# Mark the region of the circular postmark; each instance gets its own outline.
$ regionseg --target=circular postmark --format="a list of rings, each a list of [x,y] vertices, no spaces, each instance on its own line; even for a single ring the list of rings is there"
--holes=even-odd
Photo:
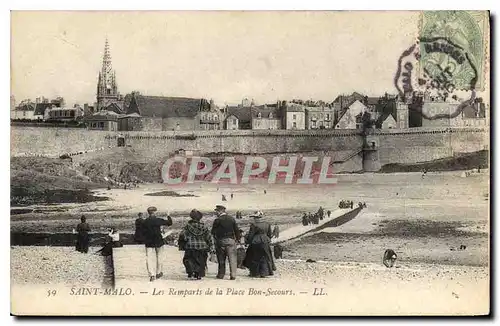
[[[444,37],[423,37],[402,53],[398,61],[397,71],[394,79],[394,83],[400,98],[409,105],[410,110],[419,112],[423,118],[430,120],[441,119],[448,119],[456,117],[467,107],[473,105],[476,95],[475,90],[478,77],[478,73],[474,61],[464,48]],[[424,104],[429,102],[446,103],[446,112],[431,109],[437,107],[429,105],[424,111]],[[470,92],[470,98],[462,99],[460,93],[464,91]]]

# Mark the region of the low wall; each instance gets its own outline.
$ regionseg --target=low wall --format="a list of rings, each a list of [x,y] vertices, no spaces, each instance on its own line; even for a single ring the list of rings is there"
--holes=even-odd
[[[112,141],[106,138],[106,131],[101,131],[89,130],[77,128],[51,128],[29,127],[23,127],[11,126],[11,155],[15,156],[24,154],[45,155],[59,155],[63,153],[69,153],[90,150],[95,150],[103,147],[116,146],[116,141]]]
[[[268,154],[289,153],[303,153],[312,152],[330,156],[341,163],[335,164],[335,170],[340,172],[359,171],[363,169],[363,154],[353,155],[363,147],[363,137],[359,130],[244,130],[196,131],[196,133],[184,131],[178,132],[171,131],[151,132],[113,132],[67,128],[51,128],[19,127],[13,126],[11,130],[11,155],[31,154],[46,155],[86,151],[116,147],[119,135],[125,137],[125,143],[147,160],[165,157],[180,149],[191,150],[200,155],[212,153]],[[489,148],[489,128],[412,128],[408,129],[374,130],[369,135],[369,139],[376,139],[377,152],[364,157],[373,160],[378,160],[377,166],[392,163],[416,163],[448,157],[460,153],[477,151]]]
[[[482,128],[442,128],[440,129],[414,128],[402,130],[377,131],[373,135],[379,138],[380,147],[378,151],[378,158],[381,165],[392,163],[416,163],[434,160],[452,156],[461,153],[473,152],[482,150],[489,149],[489,130]]]

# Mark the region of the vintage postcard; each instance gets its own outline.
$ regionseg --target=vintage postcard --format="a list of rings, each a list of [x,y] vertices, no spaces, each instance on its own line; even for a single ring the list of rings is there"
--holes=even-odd
[[[204,11],[12,11],[11,16],[11,198],[11,313],[15,315],[184,316],[207,315],[227,316],[329,316],[488,315],[490,311],[490,163],[490,16],[488,11]]]

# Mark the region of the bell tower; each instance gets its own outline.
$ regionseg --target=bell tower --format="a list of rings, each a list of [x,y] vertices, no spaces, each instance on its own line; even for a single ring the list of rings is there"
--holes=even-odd
[[[117,89],[116,77],[115,72],[112,67],[111,58],[109,47],[108,39],[106,37],[105,44],[101,71],[99,72],[97,90],[97,111],[105,109],[109,104],[117,102],[121,99]]]

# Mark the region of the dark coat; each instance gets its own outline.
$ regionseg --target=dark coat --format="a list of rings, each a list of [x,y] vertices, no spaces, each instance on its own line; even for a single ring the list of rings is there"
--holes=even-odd
[[[166,220],[155,216],[150,216],[146,218],[142,224],[143,237],[145,246],[150,247],[156,248],[164,246],[164,241],[161,232],[161,225],[172,226],[172,220],[169,215]]]
[[[80,252],[87,253],[88,251],[89,246],[90,238],[89,232],[91,231],[89,224],[85,222],[83,222],[78,224],[76,229],[77,233],[76,250]]]
[[[144,220],[143,218],[139,218],[135,220],[135,229],[134,238],[135,242],[139,243],[143,243],[144,239],[143,232],[143,226]]]
[[[226,214],[225,214],[218,217],[214,220],[211,232],[215,239],[218,240],[229,238],[234,239],[239,242],[241,235],[240,231],[234,218]]]
[[[271,243],[272,233],[271,225],[265,221],[261,221],[257,220],[251,224],[250,229],[247,235],[245,240],[247,244],[259,244],[264,243],[269,244]]]
[[[270,245],[271,241],[272,232],[270,224],[262,220],[257,220],[252,223],[249,231],[245,238],[246,243],[249,244],[243,264],[246,267],[250,270],[250,276],[267,276],[272,275],[276,268],[272,254]]]

